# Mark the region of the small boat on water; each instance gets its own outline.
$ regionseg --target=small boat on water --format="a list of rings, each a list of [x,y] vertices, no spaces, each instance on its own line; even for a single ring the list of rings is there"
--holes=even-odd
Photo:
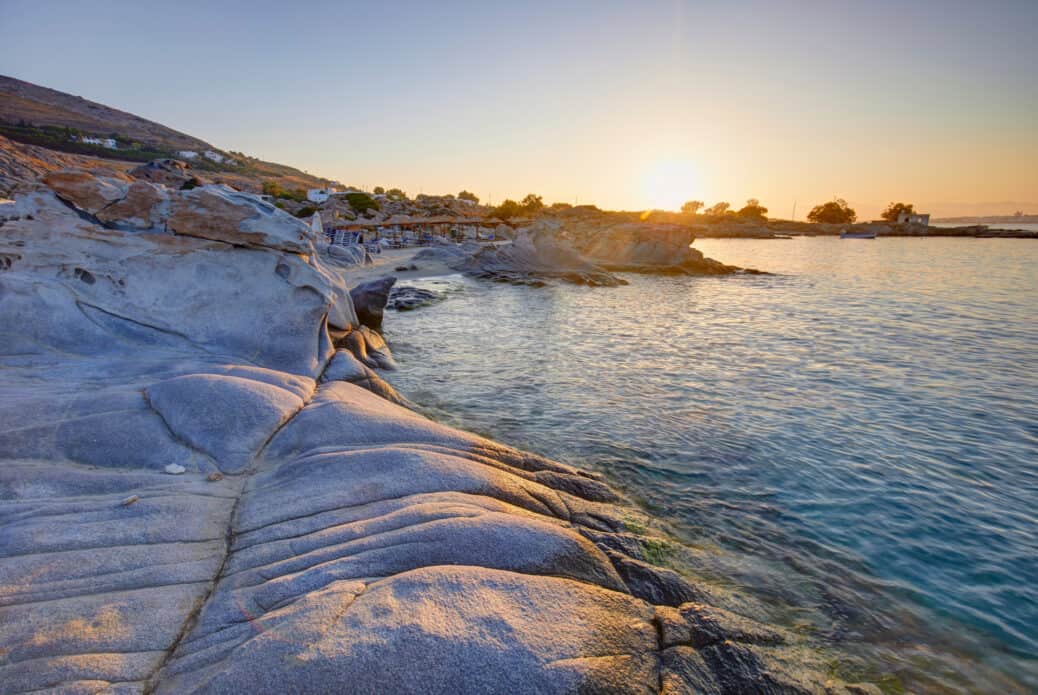
[[[849,231],[845,229],[840,232],[840,239],[874,239],[878,236],[875,231]]]

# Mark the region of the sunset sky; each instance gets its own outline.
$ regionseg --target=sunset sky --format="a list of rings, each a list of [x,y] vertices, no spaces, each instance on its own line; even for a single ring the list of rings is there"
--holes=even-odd
[[[71,3],[0,0],[0,73],[80,95],[160,122],[229,149],[288,164],[353,185],[400,187],[412,194],[472,190],[486,202],[538,192],[548,201],[591,203],[614,209],[673,208],[688,199],[740,203],[755,196],[777,216],[804,215],[810,206],[838,195],[847,199],[863,218],[873,218],[888,200],[905,200],[937,215],[1038,211],[1038,0],[797,1],[432,3],[146,2]]]

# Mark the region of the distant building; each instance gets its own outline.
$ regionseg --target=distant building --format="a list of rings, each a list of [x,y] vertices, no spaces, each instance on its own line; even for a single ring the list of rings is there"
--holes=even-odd
[[[198,151],[186,150],[181,151],[177,152],[178,157],[185,160],[191,160],[196,159],[199,155]]]
[[[210,150],[204,151],[204,157],[214,162],[219,163],[223,162],[224,158],[220,153]]]
[[[930,214],[923,214],[909,213],[905,211],[901,211],[898,216],[897,220],[897,224],[900,225],[910,224],[914,225],[929,226]]]
[[[117,149],[117,141],[112,138],[99,138],[84,136],[79,139],[83,144],[91,144],[103,146],[109,149]]]
[[[319,203],[326,202],[331,196],[336,194],[337,190],[334,188],[328,187],[330,188],[309,189],[307,192],[307,198],[310,202]]]

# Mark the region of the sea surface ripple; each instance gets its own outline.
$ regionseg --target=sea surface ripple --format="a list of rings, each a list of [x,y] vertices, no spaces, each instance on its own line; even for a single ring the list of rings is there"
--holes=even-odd
[[[447,301],[419,311],[389,314],[386,333],[403,367],[389,378],[431,416],[564,461],[601,471],[669,525],[697,560],[688,569],[751,592],[776,610],[775,619],[811,624],[820,637],[860,656],[861,668],[891,692],[1038,692],[1038,242],[1028,240],[799,238],[791,240],[699,240],[695,246],[720,261],[769,270],[773,275],[701,278],[628,275],[625,288],[594,288],[560,285],[534,289],[478,282],[456,276],[417,283],[449,292]]]

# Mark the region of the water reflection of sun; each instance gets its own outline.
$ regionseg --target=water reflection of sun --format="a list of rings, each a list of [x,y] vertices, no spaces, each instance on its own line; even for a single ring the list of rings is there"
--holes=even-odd
[[[661,160],[648,168],[642,178],[643,196],[649,208],[667,210],[679,210],[684,202],[701,197],[701,182],[698,169],[694,163],[688,160]]]

